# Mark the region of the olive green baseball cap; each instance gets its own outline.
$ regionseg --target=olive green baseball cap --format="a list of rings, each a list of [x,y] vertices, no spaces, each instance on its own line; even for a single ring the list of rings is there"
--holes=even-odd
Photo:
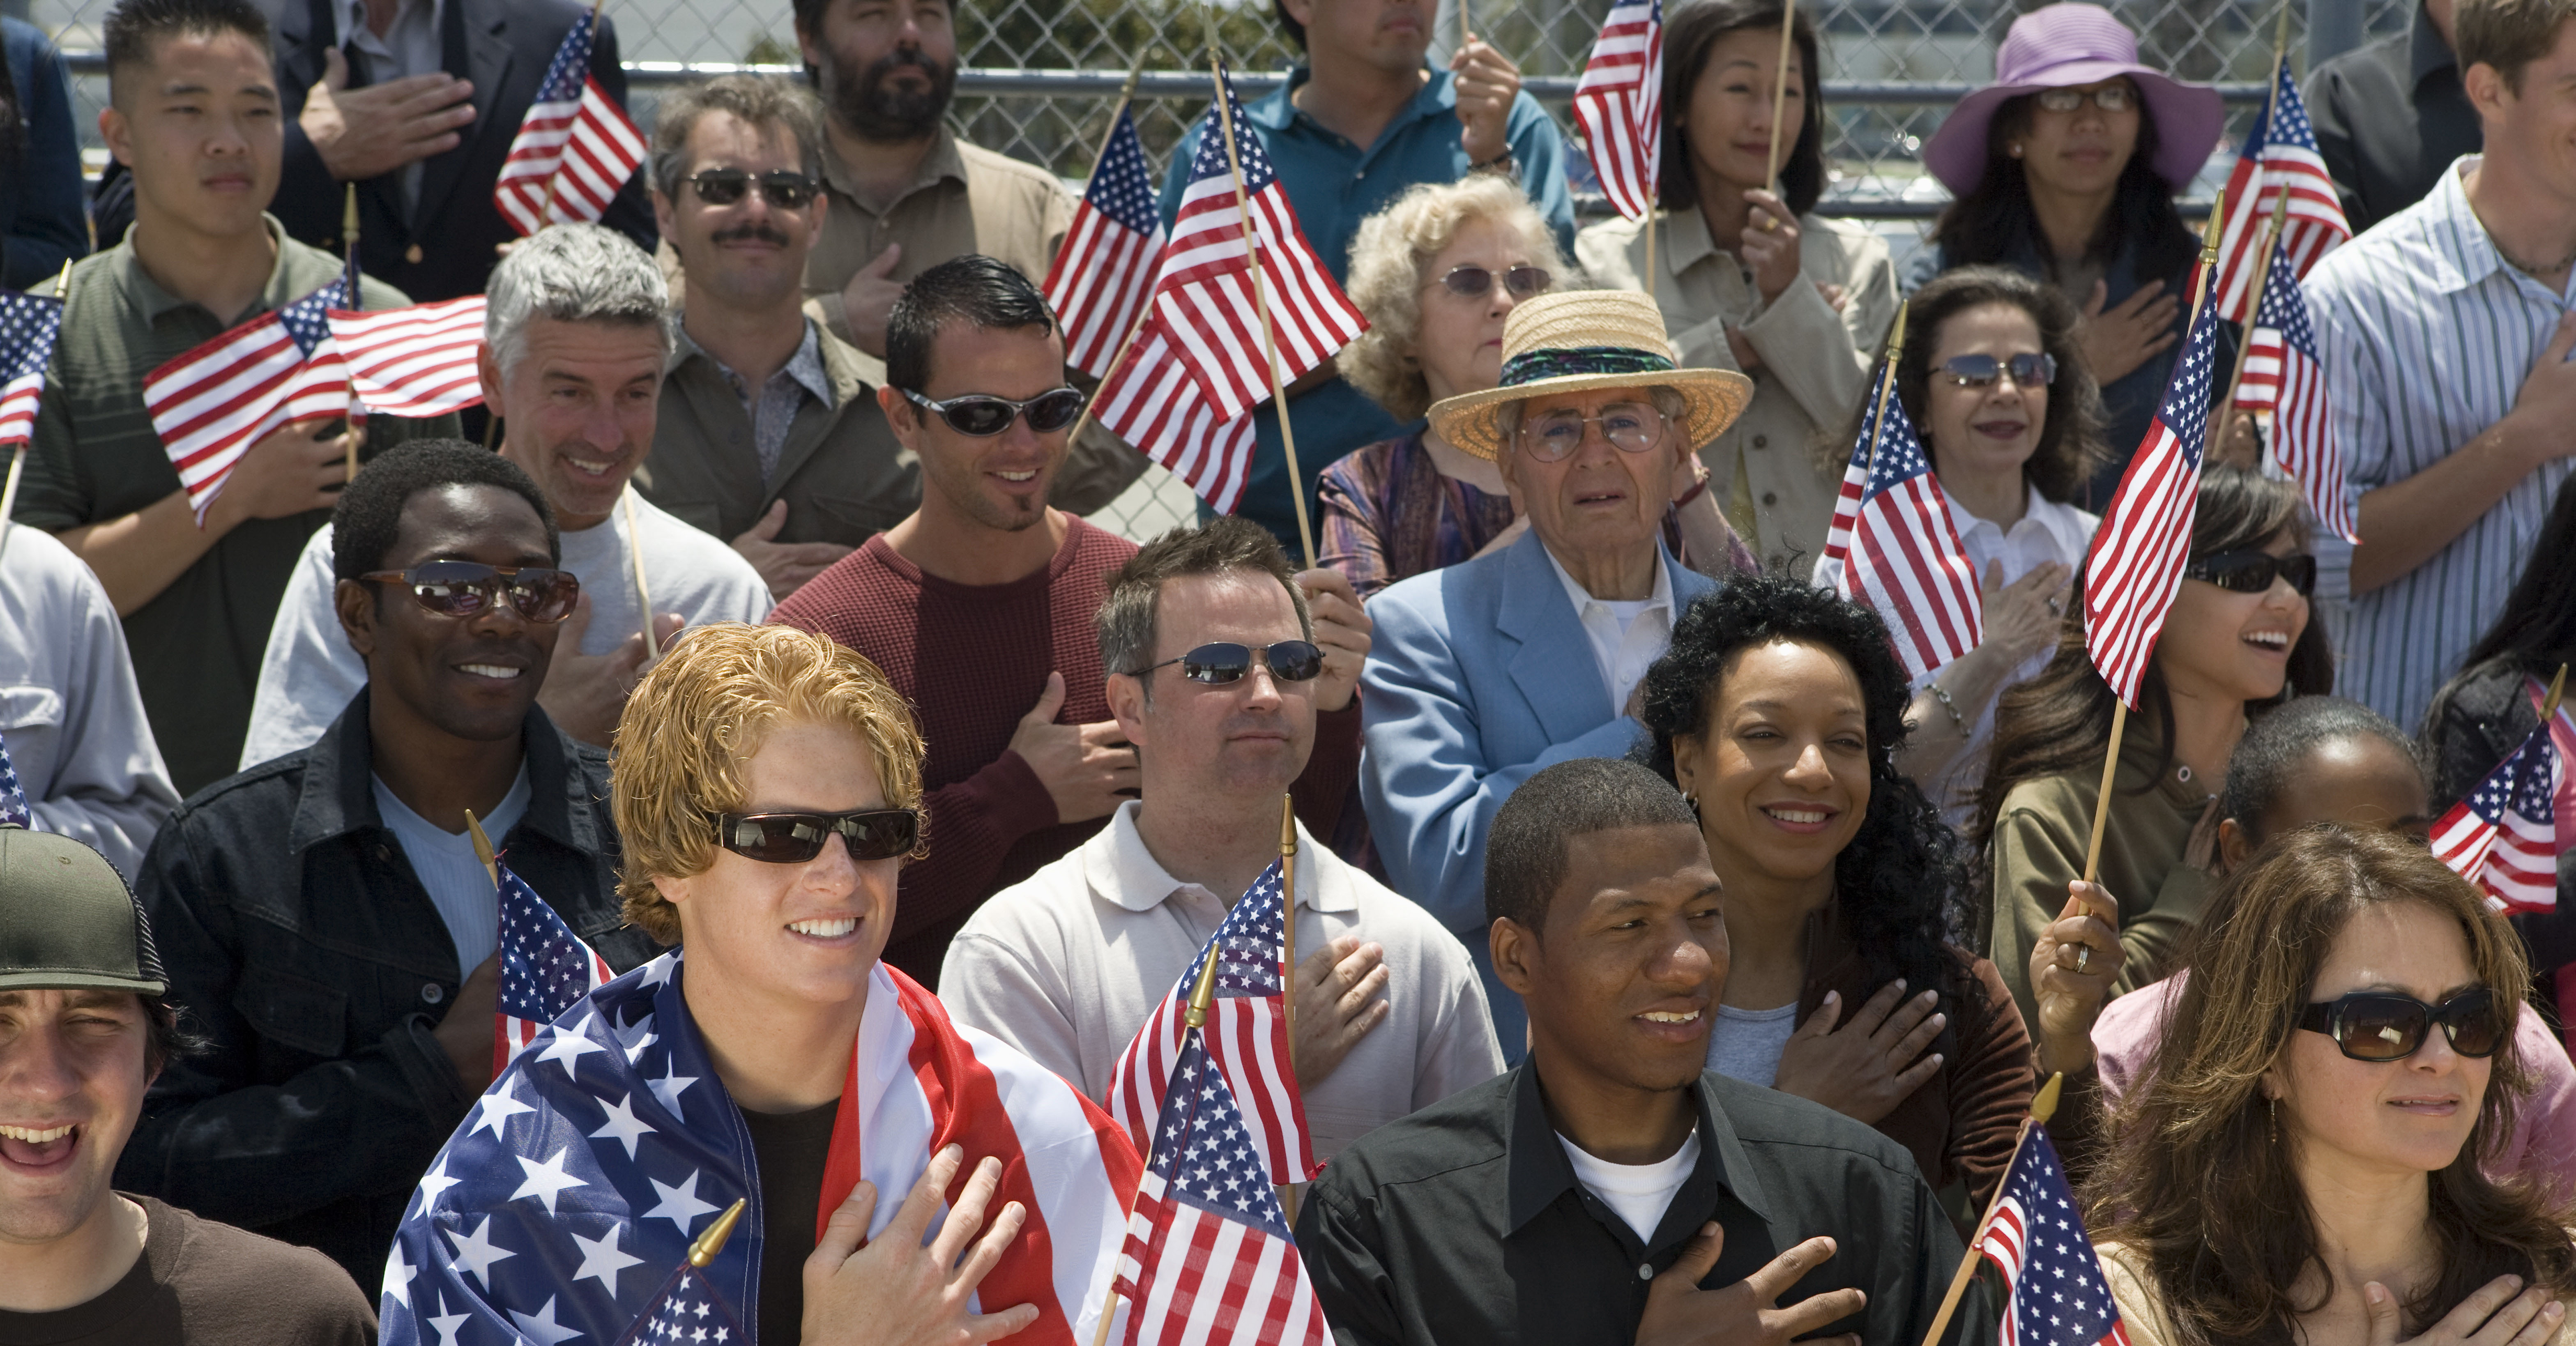
[[[0,991],[43,989],[89,989],[131,992],[154,998],[166,993],[166,980],[145,915],[122,876],[100,852],[69,837],[0,825]]]

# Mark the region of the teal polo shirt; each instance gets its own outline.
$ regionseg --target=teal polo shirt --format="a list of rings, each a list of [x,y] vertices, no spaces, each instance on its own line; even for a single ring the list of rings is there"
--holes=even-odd
[[[1323,126],[1291,103],[1292,92],[1312,75],[1300,66],[1282,88],[1246,106],[1246,116],[1273,162],[1307,239],[1338,282],[1346,282],[1352,241],[1361,223],[1416,183],[1458,181],[1471,166],[1461,144],[1453,74],[1432,70],[1421,91],[1370,146],[1363,148]],[[1405,432],[1384,409],[1338,377],[1292,399],[1291,409],[1309,518],[1319,518],[1315,484],[1324,467],[1355,449]],[[1555,232],[1560,253],[1571,260],[1575,228],[1564,141],[1554,121],[1525,90],[1516,99],[1505,125],[1521,184]],[[1283,444],[1275,408],[1266,402],[1255,413],[1256,443],[1251,474],[1236,513],[1269,527],[1295,559],[1299,554]],[[1195,126],[1173,155],[1159,205],[1167,228],[1175,220],[1200,135]]]

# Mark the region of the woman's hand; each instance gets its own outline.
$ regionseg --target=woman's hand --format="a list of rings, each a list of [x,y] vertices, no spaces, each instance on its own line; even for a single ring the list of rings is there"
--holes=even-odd
[[[1829,992],[1819,1009],[1791,1036],[1780,1059],[1773,1088],[1815,1101],[1864,1123],[1875,1124],[1938,1072],[1945,1060],[1941,1054],[1922,1055],[1947,1023],[1946,1015],[1933,1012],[1939,997],[1931,990],[1904,1001],[1905,983],[1901,978],[1883,987],[1837,1032],[1841,1006],[1838,993]]]
[[[2078,1074],[2094,1062],[2091,1031],[2122,970],[2125,954],[2118,938],[2119,904],[2101,884],[2078,881],[2068,884],[2070,896],[2058,919],[2043,929],[2030,954],[2028,973],[2037,1012],[2036,1032],[2042,1073]]]
[[[1983,634],[1979,649],[1993,648],[2007,670],[2017,670],[2034,654],[2055,648],[2062,627],[2063,601],[2072,575],[2070,567],[2058,562],[2043,562],[2009,585],[2003,581],[2001,560],[1990,561],[1981,585]]]
[[[1738,247],[1739,259],[1750,272],[1766,306],[1774,303],[1800,277],[1800,232],[1794,214],[1774,193],[1756,188],[1743,193],[1750,207]]]
[[[2107,283],[2098,280],[2079,329],[2086,358],[2098,384],[2106,387],[2129,374],[2174,343],[2177,336],[2171,329],[2180,310],[2177,298],[2165,293],[2164,281],[2154,281],[2142,286],[2121,304],[2106,311]]]
[[[2236,410],[2231,413],[2226,427],[2212,427],[2211,440],[2216,444],[2215,461],[2231,466],[2251,470],[2259,468],[2263,444],[2252,412]]]
[[[2554,1337],[2565,1318],[2565,1309],[2545,1286],[2522,1290],[2522,1278],[2508,1273],[2476,1291],[2421,1335],[2400,1339],[2400,1309],[2393,1294],[2378,1281],[2364,1285],[2365,1308],[2369,1322],[2369,1346],[2398,1346],[2401,1340],[2426,1346],[2543,1346]]]

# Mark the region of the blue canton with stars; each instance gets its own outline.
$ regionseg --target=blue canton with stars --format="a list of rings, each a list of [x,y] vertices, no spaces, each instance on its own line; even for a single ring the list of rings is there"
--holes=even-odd
[[[2470,809],[2490,823],[2504,824],[2508,811],[2541,826],[2554,826],[2555,753],[2548,726],[2544,724],[2479,784],[2466,801]]]
[[[1890,396],[1886,410],[1886,423],[1870,458],[1870,472],[1865,492],[1867,496],[1879,496],[1933,470],[1932,465],[1900,400]]]
[[[308,358],[329,334],[328,311],[334,308],[349,310],[356,308],[345,276],[289,304],[278,311],[279,323],[295,342],[301,354]]]
[[[52,356],[63,315],[63,304],[57,299],[0,289],[0,385],[45,372]]]
[[[643,1346],[751,1346],[751,1340],[694,1266],[683,1263],[657,1298],[650,1312],[638,1322],[623,1342]]]
[[[1087,189],[1085,198],[1097,211],[1130,231],[1150,237],[1160,228],[1156,192],[1141,139],[1130,110],[1122,109],[1108,139],[1107,147]]]
[[[1278,1239],[1293,1243],[1293,1236],[1273,1190],[1263,1158],[1247,1132],[1233,1093],[1208,1058],[1200,1033],[1188,1032],[1165,1097],[1149,1167],[1169,1184],[1164,1197],[1258,1229]]]
[[[2014,1286],[2000,1340],[2007,1346],[2093,1346],[2106,1340],[2125,1341],[2115,1303],[2045,1128],[2034,1123],[2003,1186],[1998,1203],[1999,1218],[2005,1201],[2018,1205],[2027,1226],[2018,1271],[2006,1268]],[[1990,1238],[1979,1245],[1984,1257],[2001,1262],[1996,1245]]]
[[[2205,304],[2188,337],[2183,357],[2177,362],[2157,419],[2175,435],[2183,460],[2191,471],[2198,472],[2203,458],[2217,353],[2215,304]]]
[[[574,102],[581,98],[589,75],[595,36],[596,11],[581,17],[560,44],[532,101],[536,104]]]
[[[2269,142],[2313,152],[2321,150],[2290,67],[2285,62],[2279,74],[2278,86],[2268,115],[2258,115],[2257,128],[2268,128]],[[2263,135],[2265,131],[2257,130],[2254,135]]]
[[[1229,74],[1219,71],[1224,98],[1237,135],[1240,164],[1246,196],[1265,190],[1276,179],[1276,172],[1259,136],[1251,132],[1242,106],[1235,93]],[[1219,112],[1213,105],[1202,121],[1198,146],[1191,168],[1192,181],[1229,180],[1230,170]]]
[[[1283,988],[1281,969],[1284,943],[1281,864],[1275,859],[1231,910],[1177,984],[1174,994],[1185,1002],[1193,990],[1211,952],[1220,956],[1213,992],[1218,997],[1251,997],[1281,995]]]
[[[5,736],[0,736],[0,824],[31,828],[33,824],[31,809],[6,747]]]
[[[2264,291],[2257,314],[2256,325],[2278,331],[2286,345],[2313,363],[2320,362],[2314,327],[2298,281],[2291,266],[2277,254],[2268,270]]]
[[[543,1024],[563,1015],[592,990],[593,953],[579,941],[572,930],[520,877],[503,865],[500,870],[500,980],[497,1005],[502,1013]]]

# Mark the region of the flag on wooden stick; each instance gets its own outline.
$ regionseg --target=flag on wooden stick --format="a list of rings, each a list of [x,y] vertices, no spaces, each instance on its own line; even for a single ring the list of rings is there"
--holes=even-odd
[[[1609,202],[1627,219],[1645,219],[1655,207],[1663,136],[1661,105],[1663,66],[1660,0],[1615,0],[1578,83],[1573,107],[1595,173]]]
[[[2289,194],[2289,207],[2281,238],[2281,258],[2294,280],[2303,278],[2321,256],[2353,235],[2335,187],[2322,158],[2311,121],[2286,62],[2276,70],[2273,92],[2257,115],[2224,190],[2226,213],[2220,242],[2221,262],[2213,283],[2213,304],[2226,319],[2241,323],[2247,318],[2264,223],[2282,194]]]
[[[2487,894],[2491,903],[2505,912],[2551,911],[2556,905],[2558,832],[2555,797],[2564,766],[2552,738],[2552,725],[2546,717],[2520,745],[2436,823],[2429,840],[2436,856]]]
[[[1885,620],[1897,651],[1912,677],[1921,678],[1971,651],[1981,639],[1981,594],[1974,563],[1967,555],[1949,511],[1946,495],[1899,399],[1891,395],[1867,421],[1846,473],[1844,496],[1858,495],[1847,525],[1838,500],[1836,532],[1845,534],[1843,555],[1832,556],[1833,536],[1829,534],[1827,559],[1819,565],[1817,579],[1848,599],[1867,603]]]
[[[2264,279],[2264,290],[2251,331],[2235,406],[2242,411],[2269,411],[2273,423],[2268,452],[2279,468],[2297,481],[2313,513],[2327,527],[2348,541],[2358,541],[2352,501],[2348,499],[2342,459],[2336,443],[2316,333],[2303,295],[2285,252],[2277,254]]]
[[[1065,334],[1067,365],[1098,377],[1106,374],[1150,298],[1165,240],[1145,153],[1130,107],[1120,108],[1100,159],[1042,289]]]
[[[495,206],[521,235],[532,235],[548,224],[597,220],[647,155],[647,142],[624,111],[590,73],[598,19],[595,11],[577,20],[555,54],[503,162],[494,191]]]
[[[0,289],[0,448],[30,441],[34,419],[46,385],[47,373],[62,323],[65,306],[62,299]]]
[[[165,363],[145,380],[145,403],[200,524],[241,457],[259,440],[290,423],[345,416],[349,408],[346,371],[338,349],[330,340],[329,311],[357,307],[345,276],[281,308],[259,316]]]
[[[432,417],[482,403],[483,396],[478,365],[486,307],[485,296],[475,295],[453,300],[368,312],[333,309],[328,316],[331,333],[344,358],[356,396],[371,413],[407,417]]]

